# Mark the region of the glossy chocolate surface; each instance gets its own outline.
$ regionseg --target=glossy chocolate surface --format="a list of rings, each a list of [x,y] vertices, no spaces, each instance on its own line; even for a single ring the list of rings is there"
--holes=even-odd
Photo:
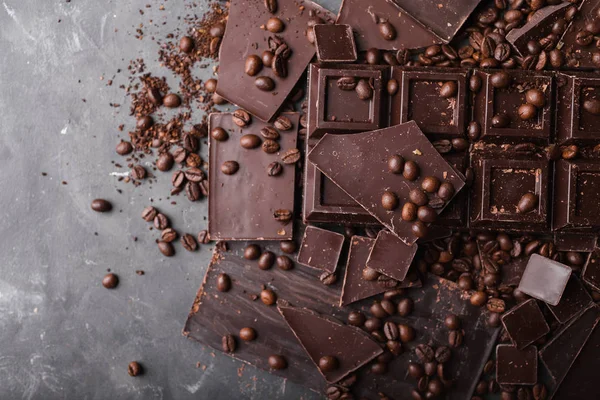
[[[297,258],[298,262],[309,267],[318,269],[332,273],[335,272],[344,242],[344,236],[341,234],[313,226],[307,226],[299,250]]]
[[[513,308],[502,316],[502,322],[513,343],[518,349],[522,349],[548,333],[550,329],[538,304],[535,299],[530,299]]]
[[[512,345],[501,344],[496,347],[496,361],[497,381],[499,384],[516,385],[534,385],[537,381],[537,347],[533,345],[520,349]]]
[[[530,296],[554,306],[558,305],[567,284],[572,271],[570,267],[537,254],[532,254],[530,258],[519,285],[518,289]]]
[[[357,54],[352,27],[348,25],[341,25],[319,24],[314,26],[315,43],[318,61],[323,62],[354,62],[357,58]]]

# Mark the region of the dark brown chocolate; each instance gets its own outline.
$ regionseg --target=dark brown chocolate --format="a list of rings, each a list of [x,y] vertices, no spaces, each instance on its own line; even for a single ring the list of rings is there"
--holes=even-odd
[[[299,250],[297,257],[298,262],[309,267],[314,268],[331,273],[334,273],[337,268],[338,262],[344,242],[344,235],[314,226],[307,226]]]
[[[593,144],[597,143],[600,137],[600,115],[589,112],[584,106],[587,101],[598,100],[600,95],[600,77],[596,74],[589,73],[561,72],[556,76],[557,86],[557,142],[560,144]]]
[[[537,381],[537,372],[538,368],[537,361],[537,347],[532,345],[522,349],[519,349],[513,345],[501,344],[496,347],[496,379],[499,384],[514,385],[534,385]]]
[[[522,349],[548,333],[550,329],[538,304],[535,299],[530,299],[513,308],[502,316],[502,323],[511,339],[513,344],[519,349]]]
[[[348,25],[339,25],[319,24],[314,26],[314,32],[317,57],[320,62],[354,62],[357,58],[357,54],[352,27]]]
[[[600,290],[600,248],[595,248],[586,263],[582,272],[582,278],[584,282],[596,290]]]
[[[367,260],[366,266],[394,279],[402,282],[406,277],[417,250],[418,245],[408,245],[391,232],[382,229],[378,234]]]
[[[578,233],[560,232],[556,232],[554,236],[554,242],[558,251],[592,252],[595,249],[598,237],[593,233]]]
[[[584,309],[588,307],[593,300],[577,276],[572,275],[568,282],[560,301],[556,306],[549,305],[548,307],[557,320],[562,324],[566,323],[573,317],[578,314]]]
[[[560,160],[555,163],[554,192],[554,229],[596,229],[600,227],[600,214],[598,210],[598,200],[600,196],[600,162],[596,160]]]
[[[576,14],[574,20],[564,34],[557,46],[566,54],[567,64],[571,69],[575,68],[588,69],[599,68],[598,59],[593,56],[598,53],[598,49],[595,44],[597,42],[593,38],[594,32],[590,32],[586,29],[589,23],[598,24],[600,17],[600,0],[582,0],[579,5],[579,10]],[[583,32],[587,32],[587,37],[591,36],[591,40],[581,40],[579,36]]]
[[[295,164],[288,165],[281,162],[281,156],[285,151],[296,148],[299,117],[298,113],[285,113],[293,125],[293,130],[281,134],[279,139],[280,151],[272,154],[267,153],[259,147],[251,149],[242,147],[240,140],[243,135],[251,134],[261,137],[260,130],[269,125],[254,119],[248,126],[241,128],[232,121],[232,113],[212,113],[209,118],[210,128],[221,127],[230,135],[226,141],[218,141],[211,137],[209,143],[209,216],[208,229],[211,240],[287,240],[292,238],[293,221],[279,221],[274,214],[279,210],[294,210]],[[227,161],[238,162],[239,170],[231,175],[224,174],[220,168]],[[284,167],[278,176],[270,176],[267,172],[267,167],[273,162],[278,162]]]
[[[532,254],[517,289],[530,296],[554,306],[558,305],[571,275],[572,271],[570,267],[537,254]]]
[[[414,122],[410,122],[384,129],[359,134],[337,135],[326,134],[310,153],[308,159],[329,178],[360,204],[383,225],[409,245],[415,243],[417,239],[412,230],[413,223],[401,219],[401,207],[407,200],[411,189],[419,188],[424,177],[433,176],[452,185],[454,189],[452,197],[464,187],[464,179],[439,154]],[[411,182],[401,174],[391,173],[388,169],[388,158],[396,154],[402,156],[405,160],[417,163],[420,170],[420,178]],[[394,210],[387,210],[382,204],[382,196],[386,190],[394,189],[400,206]],[[443,202],[442,207],[435,210],[438,214],[449,202]]]
[[[306,35],[312,11],[322,20],[332,20],[332,14],[316,4],[306,0],[278,0],[276,14],[271,14],[265,6],[254,1],[242,0],[233,0],[230,5],[227,26],[220,48],[219,78],[216,91],[219,95],[231,102],[243,108],[261,120],[267,121],[273,118],[292,90],[315,54],[315,48]],[[274,74],[272,69],[266,66],[255,76],[250,76],[245,73],[245,65],[247,57],[253,55],[260,57],[264,51],[269,50],[269,38],[279,37],[292,50],[287,64],[287,77],[279,77]],[[255,85],[256,76],[267,76],[274,80],[275,86],[272,91],[261,91]],[[262,28],[273,15],[283,21],[284,28],[282,32],[274,33]]]

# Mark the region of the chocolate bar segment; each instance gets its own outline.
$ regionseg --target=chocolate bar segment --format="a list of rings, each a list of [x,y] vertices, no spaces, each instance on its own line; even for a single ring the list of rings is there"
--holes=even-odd
[[[557,74],[557,143],[562,144],[596,144],[600,139],[600,113],[591,105],[600,100],[600,78],[597,74],[565,72]]]
[[[560,232],[556,232],[554,236],[554,242],[558,251],[592,252],[595,249],[597,241],[597,235],[593,233],[582,233]]]
[[[287,240],[292,238],[293,228],[293,221],[279,221],[275,215],[278,210],[294,211],[295,164],[288,165],[281,163],[281,153],[296,148],[299,114],[295,113],[282,114],[289,118],[293,125],[293,130],[281,133],[279,141],[280,151],[272,154],[267,153],[259,147],[250,149],[242,147],[240,141],[243,135],[254,135],[261,138],[261,129],[272,126],[254,119],[248,126],[241,128],[232,121],[233,113],[212,113],[209,119],[210,129],[217,127],[224,129],[230,137],[224,141],[218,141],[211,137],[209,144],[209,214],[208,229],[211,240]],[[230,176],[221,171],[222,165],[231,160],[238,164],[239,170]],[[282,171],[279,175],[271,176],[267,173],[267,167],[274,162],[279,162],[282,166]]]
[[[591,297],[581,282],[576,276],[572,275],[568,282],[560,301],[556,306],[549,305],[548,307],[557,320],[562,324],[567,322],[576,315],[580,313],[583,309],[587,308],[592,301]]]
[[[329,383],[334,383],[342,379],[352,372],[363,366],[383,352],[381,346],[371,338],[369,334],[358,328],[346,325],[333,318],[320,315],[311,310],[293,307],[279,307],[280,312],[292,331],[319,371]],[[329,365],[327,370],[320,367],[320,360],[324,357],[329,357]]]
[[[484,152],[472,154],[472,165],[475,177],[471,193],[471,227],[496,229],[501,228],[526,231],[542,231],[549,228],[549,215],[548,208],[550,173],[549,163],[544,155],[528,155],[506,154],[498,152]],[[524,200],[529,206],[523,210]]]
[[[514,385],[534,385],[537,381],[537,347],[532,345],[520,350],[514,346],[505,344],[497,345],[496,352],[496,379],[499,384]]]
[[[331,273],[335,273],[344,242],[344,236],[341,234],[313,226],[307,226],[305,230],[303,239],[297,257],[298,262],[309,267],[318,269]]]
[[[502,316],[502,323],[511,339],[513,344],[519,349],[522,349],[548,333],[550,329],[538,304],[535,299],[530,299],[513,308]]]
[[[340,306],[345,306],[354,302],[382,293],[388,289],[378,282],[378,280],[371,281],[363,279],[363,270],[365,269],[367,260],[375,240],[367,237],[353,236],[350,242],[350,246],[345,273],[342,292],[340,300]]]
[[[480,138],[487,142],[516,143],[526,142],[548,143],[552,132],[553,94],[553,82],[552,75],[548,73],[524,71],[509,71],[478,70],[473,73],[481,79],[483,85],[474,97],[473,112],[474,120],[480,125],[481,133]],[[522,108],[527,102],[526,92],[531,89],[539,90],[542,96],[535,100],[537,106],[533,108],[534,112],[526,118]],[[501,80],[498,74],[505,75]]]
[[[317,53],[317,57],[320,62],[354,62],[357,58],[357,54],[352,27],[348,25],[339,25],[319,24],[314,26],[315,45]]]
[[[321,18],[322,23],[332,19],[332,14],[316,4],[306,0],[278,0],[276,14],[271,14],[267,8],[255,1],[243,0],[233,0],[230,6],[226,32],[222,40],[219,57],[219,78],[216,92],[230,102],[243,108],[263,121],[271,120],[275,115],[294,87],[315,54],[315,46],[305,37],[309,22],[316,17]],[[256,76],[246,75],[245,66],[248,57],[254,55],[260,57],[264,51],[275,52],[278,46],[275,41],[288,46],[291,52],[286,62],[286,72],[284,77],[277,76],[269,66],[264,66]],[[283,21],[283,31],[274,34],[263,28],[271,16]],[[275,86],[272,91],[264,91],[257,88],[255,81],[258,76],[267,76],[273,80]],[[315,12],[315,17],[310,16]]]
[[[536,299],[541,300],[551,305],[556,306],[560,301],[572,271],[570,267],[537,254],[532,254],[519,284],[518,289]]]
[[[453,138],[463,138],[465,130],[467,91],[467,83],[468,71],[460,69],[421,69],[393,66],[391,76],[401,87],[391,100],[391,125],[403,123],[414,120],[422,131],[430,138],[442,137]]]
[[[378,234],[367,260],[366,266],[398,281],[403,281],[407,274],[417,250],[417,245],[410,246],[406,244],[390,231],[382,230]]]
[[[464,228],[468,227],[469,221],[470,209],[468,205],[470,200],[469,191],[463,190],[456,195],[456,196],[440,214],[438,218],[432,226],[440,226],[454,228]],[[445,161],[449,163],[456,170],[464,176],[469,166],[469,152],[451,152],[442,155]]]
[[[582,69],[588,69],[599,68],[600,58],[596,57],[599,51],[596,45],[596,41],[594,37],[595,32],[588,31],[588,24],[597,24],[600,17],[600,0],[582,0],[579,5],[579,10],[576,14],[574,20],[564,34],[557,46],[566,54],[566,65],[571,69],[579,68]]]
[[[595,229],[600,227],[600,214],[598,210],[598,200],[600,196],[600,160],[560,160],[555,163],[554,194],[554,229]]]
[[[591,254],[582,272],[582,278],[584,282],[596,290],[600,290],[600,248],[595,248]]]
[[[337,135],[326,134],[313,149],[308,156],[308,160],[316,165],[322,172],[360,204],[383,225],[409,245],[416,243],[417,237],[414,232],[415,223],[401,219],[403,205],[409,201],[409,192],[413,189],[420,189],[425,177],[435,177],[440,182],[445,182],[453,187],[452,195],[440,204],[440,208],[432,210],[438,214],[464,186],[464,180],[438,153],[415,123],[411,122],[379,130],[359,134]],[[411,181],[401,174],[392,173],[388,168],[388,159],[393,156],[398,156],[417,165],[419,172],[417,179]],[[395,197],[398,206],[394,209],[387,209],[382,202],[384,197]],[[423,200],[431,201],[436,200],[436,195],[424,195]]]
[[[309,70],[308,124],[307,129],[308,138],[319,138],[325,133],[342,133],[359,132],[378,129],[387,126],[387,95],[383,86],[387,83],[389,69],[383,66],[357,65],[345,65],[311,64]]]

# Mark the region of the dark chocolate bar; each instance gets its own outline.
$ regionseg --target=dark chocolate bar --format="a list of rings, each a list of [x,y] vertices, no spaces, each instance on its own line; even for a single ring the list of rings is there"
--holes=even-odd
[[[600,99],[600,77],[596,74],[589,73],[559,72],[556,77],[557,85],[557,100],[556,104],[557,110],[557,143],[562,144],[596,144],[600,138],[600,116],[592,105]]]
[[[320,62],[354,62],[357,58],[357,54],[352,27],[348,25],[341,25],[319,24],[314,26],[314,30],[315,44],[317,53],[317,57]]]
[[[600,227],[600,213],[598,209],[600,194],[600,160],[560,160],[555,163],[554,194],[554,229],[596,229]]]

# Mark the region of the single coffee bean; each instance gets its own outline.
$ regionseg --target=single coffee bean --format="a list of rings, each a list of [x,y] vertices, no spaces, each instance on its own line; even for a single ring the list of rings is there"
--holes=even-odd
[[[537,208],[539,199],[537,195],[532,193],[525,193],[521,198],[518,203],[517,208],[519,213],[524,214],[531,212]]]
[[[529,89],[525,94],[525,98],[527,103],[532,105],[537,108],[541,108],[544,107],[545,103],[545,97],[542,91],[538,89]]]
[[[402,173],[404,170],[404,166],[405,162],[402,156],[398,155],[393,155],[388,158],[388,170],[393,173],[398,174]]]
[[[161,233],[161,239],[162,241],[170,243],[177,239],[178,235],[177,231],[171,228],[165,228]]]
[[[147,175],[147,171],[146,170],[143,166],[138,164],[133,166],[131,171],[130,174],[131,178],[132,178],[136,180],[140,180],[145,179]]]
[[[440,363],[444,363],[448,362],[451,358],[451,351],[448,347],[444,346],[441,346],[436,349],[435,353],[435,357],[436,361]],[[437,370],[437,365],[436,368]]]
[[[287,77],[288,71],[287,63],[287,59],[281,54],[275,54],[272,61],[271,68],[275,76],[280,77],[278,78],[283,78]]]
[[[445,154],[449,153],[452,149],[452,145],[450,141],[445,139],[441,140],[437,140],[432,143],[436,150],[441,154]]]
[[[231,353],[235,352],[236,348],[236,341],[234,336],[230,334],[222,336],[222,350],[226,353]]]
[[[487,300],[487,296],[485,292],[479,291],[472,293],[470,299],[470,303],[474,306],[480,307],[486,304]]]
[[[266,24],[266,29],[270,32],[275,33],[279,33],[283,31],[284,29],[284,24],[282,20],[276,17],[273,17],[269,18]]]
[[[276,261],[277,267],[282,270],[286,271],[291,270],[294,266],[292,260],[288,257],[284,255],[279,255],[281,256],[277,256]]]
[[[328,372],[333,371],[339,368],[339,362],[337,358],[333,356],[327,355],[329,356],[324,356],[319,359],[318,364],[319,369],[324,372]]]
[[[273,162],[268,165],[267,170],[267,174],[270,176],[277,176],[281,174],[283,170],[283,166],[279,163],[277,162]]]
[[[186,170],[184,173],[186,179],[192,182],[196,182],[196,183],[200,182],[205,179],[206,179],[206,176],[203,171],[196,167],[194,167]]]
[[[381,21],[378,25],[379,32],[381,36],[384,40],[390,41],[395,39],[397,35],[396,30],[392,24],[388,21]]]
[[[496,128],[503,128],[507,127],[510,123],[510,119],[506,114],[502,113],[498,114],[497,114],[492,117],[492,126]]]
[[[437,372],[437,362],[433,361],[432,362],[428,362],[424,363],[423,368],[424,366],[424,371],[426,376],[430,376],[430,377],[436,374]]]
[[[176,108],[180,106],[181,104],[181,100],[180,98],[177,94],[171,93],[169,94],[168,94],[164,97],[163,102],[164,106],[168,108]]]
[[[373,317],[369,318],[365,321],[364,326],[367,331],[372,332],[382,328],[382,323],[381,319]]]
[[[280,146],[278,142],[274,140],[268,139],[263,142],[261,147],[264,152],[268,154],[272,154],[277,152],[280,150]]]
[[[495,88],[499,89],[508,87],[510,83],[510,77],[507,72],[503,71],[499,71],[492,74],[489,79],[490,84]]]
[[[576,33],[576,43],[581,46],[587,46],[591,44],[594,38],[593,34],[592,33],[585,30],[583,30]]]
[[[366,51],[365,58],[367,63],[371,65],[376,65],[380,63],[381,59],[381,53],[379,49],[374,48],[370,48]]]
[[[330,273],[326,271],[319,276],[319,279],[324,285],[329,286],[335,284],[337,281],[338,277],[336,273]]]
[[[162,231],[163,230],[169,227],[169,221],[167,217],[163,214],[161,213],[157,213],[153,220],[154,226],[157,229]]]
[[[104,199],[94,199],[91,203],[91,209],[97,212],[102,212],[100,213],[108,212],[112,210],[112,204],[108,201]]]
[[[490,312],[502,314],[505,310],[506,306],[504,300],[497,298],[490,298],[487,303],[487,308]]]
[[[408,222],[413,221],[417,218],[417,216],[418,206],[415,204],[411,202],[406,202],[408,203],[405,203],[402,209],[401,216],[403,220]]]
[[[415,332],[414,328],[408,325],[403,324],[399,324],[398,327],[400,341],[403,343],[407,343],[413,341],[415,337]]]
[[[479,75],[473,75],[470,77],[469,84],[469,89],[474,93],[478,93],[481,88],[482,84],[482,83],[481,79]]]
[[[423,363],[430,362],[434,360],[435,354],[433,350],[429,345],[424,344],[420,344],[415,348],[415,353],[419,360]]]
[[[375,363],[371,365],[371,372],[374,374],[379,375],[383,375],[387,373],[388,369],[387,364],[378,362],[380,363]]]
[[[300,155],[301,157],[300,151],[296,148],[288,150],[281,156],[282,163],[286,164],[294,164],[300,160]]]
[[[191,53],[193,50],[195,46],[194,41],[191,37],[187,36],[185,36],[181,38],[179,45],[180,50],[185,53]]]
[[[231,288],[231,280],[228,274],[224,273],[222,273],[218,275],[216,285],[218,291],[223,292],[228,292]]]
[[[421,184],[422,189],[426,192],[429,193],[435,193],[440,187],[441,182],[440,181],[437,177],[433,176],[428,176],[424,178]]]
[[[423,206],[427,204],[429,200],[427,195],[423,190],[418,188],[413,188],[409,193],[409,200],[417,206]]]
[[[260,76],[255,79],[255,85],[259,90],[264,91],[272,91],[275,87],[275,83],[270,77],[264,76]]]
[[[404,298],[399,301],[397,308],[398,313],[401,317],[405,317],[411,314],[413,310],[414,306],[414,301],[410,298]]]
[[[273,14],[277,11],[278,7],[278,5],[277,0],[264,0],[264,4],[267,10],[272,14]]]
[[[456,96],[456,95],[458,91],[458,86],[456,81],[446,81],[441,87],[439,92],[441,97],[444,98],[450,98]]]
[[[233,119],[234,124],[240,127],[244,127],[250,124],[251,120],[251,118],[250,114],[246,111],[241,109],[236,109],[238,110],[235,110],[232,116],[232,121]]]
[[[394,322],[388,321],[384,324],[383,331],[385,336],[388,340],[392,340],[393,341],[397,340],[399,336],[399,332],[398,327]]]
[[[450,347],[455,348],[459,347],[463,344],[464,335],[461,330],[451,330],[448,335],[448,343]]]
[[[283,222],[287,222],[291,220],[293,216],[293,212],[291,210],[285,209],[279,209],[274,212],[274,218],[278,221]]]
[[[280,250],[287,254],[291,254],[295,253],[297,249],[297,245],[295,241],[291,240],[287,240],[285,241],[281,241],[280,244]]]
[[[264,304],[269,306],[275,304],[277,298],[275,294],[272,290],[269,289],[265,289],[261,291],[260,296],[261,300]]]
[[[600,100],[594,99],[589,99],[584,101],[583,106],[584,111],[593,115],[600,115]]]
[[[263,66],[270,68],[272,67],[274,55],[273,52],[269,51],[270,50],[266,50],[262,53],[261,58],[261,59]]]
[[[142,217],[145,221],[150,222],[152,222],[155,218],[157,216],[158,212],[153,206],[147,206],[142,212]]]
[[[428,232],[428,229],[424,222],[420,221],[416,221],[411,225],[411,230],[414,236],[418,238],[422,238],[426,236]]]
[[[157,169],[163,172],[169,171],[173,166],[175,161],[174,160],[173,155],[169,152],[164,152],[159,155],[158,161],[157,159],[156,164]]]
[[[259,147],[261,144],[261,140],[258,135],[252,134],[244,134],[240,139],[240,144],[243,148],[248,149],[253,149]]]
[[[450,314],[448,315],[447,315],[444,321],[446,327],[451,330],[456,330],[460,329],[461,324],[460,320],[458,316],[454,314]]]
[[[151,128],[154,124],[154,120],[149,116],[145,116],[137,120],[136,127],[141,131],[145,131]]]
[[[253,54],[254,55],[250,55],[246,58],[245,65],[245,73],[250,76],[255,76],[261,71],[263,67],[263,63],[262,59],[258,56]]]
[[[442,200],[447,202],[451,200],[455,193],[455,190],[453,184],[449,182],[442,182],[437,192],[437,196]]]
[[[399,88],[399,84],[397,80],[395,79],[390,79],[387,83],[387,91],[390,96],[393,96],[398,92]]]
[[[523,120],[529,120],[533,118],[537,115],[537,110],[535,106],[531,104],[527,103],[520,105],[517,112],[517,113],[520,119]]]
[[[116,150],[116,152],[120,155],[124,156],[129,154],[133,151],[133,147],[131,143],[127,141],[122,141],[117,145]]]
[[[216,79],[213,78],[207,79],[204,84],[204,88],[206,92],[210,93],[214,93],[216,90],[217,85],[218,81]]]
[[[244,258],[248,260],[255,260],[259,258],[261,254],[261,247],[256,244],[251,244],[247,246],[246,247],[244,251]]]
[[[348,77],[342,77],[337,80],[337,87],[342,90],[347,91],[355,90],[357,83],[356,78],[351,76],[346,76]]]
[[[136,361],[133,361],[128,364],[128,374],[133,377],[139,376],[139,375],[143,374],[143,368],[140,363]]]
[[[161,240],[157,242],[158,247],[160,252],[166,257],[171,257],[176,253],[172,244]]]
[[[249,327],[245,327],[240,330],[239,335],[240,339],[247,342],[255,340],[257,336],[256,332],[253,328]]]
[[[366,320],[366,318],[364,314],[359,311],[352,311],[348,316],[348,321],[347,319],[348,324],[359,327],[363,326]]]
[[[187,182],[186,186],[185,184],[185,189],[186,195],[189,200],[193,202],[198,201],[202,196],[202,192],[200,188],[200,185],[196,182]]]
[[[110,274],[105,275],[102,281],[102,285],[106,288],[108,289],[112,289],[114,288],[118,285],[119,281],[118,277],[117,275],[113,273],[108,273]]]
[[[381,305],[381,301],[375,301],[372,305],[370,309],[370,312],[376,317],[382,319],[388,317],[389,315]]]
[[[288,131],[292,129],[293,125],[291,121],[287,116],[283,115],[279,115],[275,120],[274,123],[275,128],[276,128],[281,131]]]
[[[536,400],[547,400],[549,396],[548,395],[548,391],[546,387],[543,383],[537,383],[533,388],[533,399]]]
[[[481,128],[479,123],[475,121],[473,121],[469,123],[467,130],[467,135],[471,141],[477,141],[479,138],[481,132]]]
[[[564,159],[571,160],[577,158],[579,154],[579,148],[575,145],[569,145],[562,149],[562,152],[561,157]]]
[[[211,130],[210,134],[212,138],[218,141],[223,141],[227,140],[229,136],[228,134],[223,128],[219,127],[216,127]]]
[[[430,223],[434,222],[437,218],[437,214],[435,210],[431,207],[427,205],[425,206],[420,206],[417,211],[417,218],[421,221],[425,223]]]
[[[210,27],[209,33],[211,37],[222,37],[224,34],[225,30],[225,26],[222,22],[218,22],[216,23]]]
[[[236,173],[239,169],[239,164],[235,161],[230,161],[225,161],[221,166],[221,172],[224,174],[228,175],[232,175]]]
[[[423,377],[425,373],[423,368],[420,364],[414,363],[409,363],[407,370],[409,376],[412,378],[417,380]]]
[[[379,272],[374,269],[368,267],[364,267],[362,273],[362,279],[366,280],[367,281],[375,281],[379,278],[380,274]]]
[[[412,181],[416,180],[419,176],[420,172],[420,169],[417,163],[413,161],[409,160],[404,163],[403,175],[406,180]]]
[[[180,240],[183,248],[188,251],[192,252],[196,250],[198,246],[196,240],[193,235],[187,233],[183,235],[182,236]]]
[[[200,231],[197,237],[197,239],[198,243],[202,244],[206,244],[210,243],[209,235],[207,230],[204,230]]]
[[[359,80],[355,88],[355,90],[360,100],[368,100],[372,98],[373,94],[373,90],[370,85],[368,81],[364,79],[360,79],[362,80]]]
[[[258,267],[262,270],[267,270],[271,268],[274,265],[276,257],[274,253],[270,251],[265,251],[258,259]]]
[[[387,191],[383,193],[381,203],[383,208],[389,211],[396,209],[399,205],[399,200],[396,194],[390,191]]]

